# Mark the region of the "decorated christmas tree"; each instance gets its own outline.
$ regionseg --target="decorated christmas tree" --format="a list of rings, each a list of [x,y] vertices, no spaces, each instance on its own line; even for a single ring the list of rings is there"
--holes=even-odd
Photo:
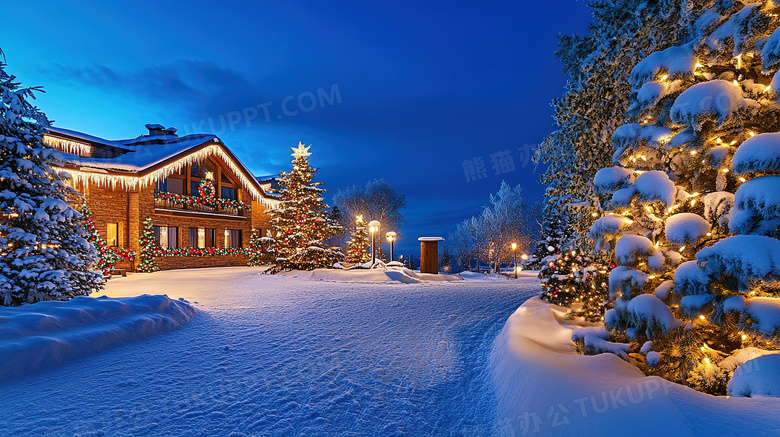
[[[263,264],[263,250],[260,231],[259,229],[253,229],[251,234],[249,243],[250,247],[249,259],[247,265],[250,266],[259,266]]]
[[[67,300],[80,295],[86,295],[102,287],[102,273],[91,269],[98,261],[95,249],[87,242],[81,214],[70,206],[70,201],[81,202],[80,195],[65,184],[68,175],[51,169],[57,152],[42,143],[42,137],[49,123],[48,118],[27,100],[34,97],[35,88],[20,88],[14,77],[7,73],[5,63],[0,61],[0,248],[0,305],[15,305],[51,300]]]
[[[573,317],[582,317],[590,321],[601,321],[605,312],[609,306],[606,289],[610,267],[601,260],[586,252],[580,252],[575,250],[560,252],[555,249],[554,254],[545,258],[546,262],[539,274],[543,291],[540,298],[554,304],[571,308],[569,315]],[[548,250],[557,248],[549,245]]]
[[[599,198],[599,216],[589,232],[597,248],[615,259],[618,265],[609,276],[609,293],[615,308],[606,313],[606,326],[614,342],[623,342],[624,358],[630,357],[645,371],[707,392],[724,395],[737,367],[747,359],[780,349],[780,338],[774,320],[780,320],[780,244],[778,231],[780,223],[780,109],[777,98],[780,87],[780,8],[770,1],[752,3],[708,2],[681,15],[680,27],[690,36],[685,43],[654,52],[636,64],[628,78],[632,86],[630,115],[634,120],[614,130],[612,166],[597,171],[593,183]],[[599,353],[599,346],[584,344],[583,349]]]
[[[575,233],[571,227],[568,219],[569,215],[561,208],[551,203],[548,203],[543,214],[543,218],[541,223],[542,231],[541,237],[529,259],[525,266],[531,270],[541,269],[548,264],[548,257],[553,257],[561,251],[568,249],[568,244],[575,240]]]
[[[313,183],[312,179],[316,170],[309,165],[308,158],[311,154],[301,142],[293,151],[292,171],[282,173],[279,183],[281,187],[279,191],[280,199],[279,206],[270,211],[272,230],[276,245],[277,256],[274,267],[270,268],[269,273],[292,270],[311,270],[316,268],[331,267],[334,263],[345,260],[340,248],[327,248],[324,242],[339,230],[331,220],[322,196],[326,191],[319,187],[322,183]]]
[[[134,258],[134,253],[125,249],[108,247],[106,241],[100,236],[96,226],[92,219],[92,213],[85,203],[81,208],[81,213],[83,217],[83,227],[87,233],[87,241],[97,250],[98,258],[98,263],[93,267],[102,271],[104,275],[108,272],[113,269],[116,264],[123,261],[131,262]]]
[[[352,233],[352,238],[347,243],[347,261],[351,263],[357,263],[361,264],[370,261],[371,255],[369,250],[370,244],[369,238],[365,222],[362,215],[357,215],[355,222],[355,227]]]
[[[144,222],[139,241],[141,250],[140,251],[140,260],[137,269],[140,272],[152,273],[159,270],[159,268],[155,256],[155,251],[158,245],[156,239],[153,222],[151,218],[147,217]]]

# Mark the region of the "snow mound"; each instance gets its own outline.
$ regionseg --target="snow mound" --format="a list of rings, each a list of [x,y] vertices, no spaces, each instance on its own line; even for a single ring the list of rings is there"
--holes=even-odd
[[[189,323],[196,314],[196,310],[184,301],[173,300],[163,295],[142,295],[128,298],[94,298],[81,296],[69,301],[57,301],[43,302],[17,307],[0,307],[0,380],[15,378],[25,374],[46,369],[126,343],[139,340],[176,329]]]
[[[741,87],[737,86],[730,82],[722,80],[713,80],[708,82],[698,83],[688,88],[677,97],[671,109],[671,117],[674,122],[691,126],[698,132],[704,122],[712,120],[721,125],[741,108],[745,107],[749,103],[743,98]]]
[[[749,347],[736,350],[731,355],[720,362],[718,366],[725,369],[733,374],[737,369],[738,367],[747,362],[754,359],[765,355],[778,354],[778,351],[770,351],[754,347]]]
[[[634,182],[633,170],[631,169],[620,167],[607,167],[599,170],[594,177],[594,190],[599,193],[607,193],[626,186]]]
[[[610,335],[604,326],[594,326],[592,327],[579,328],[573,331],[572,336],[573,341],[582,343],[584,351],[589,354],[609,352],[628,360],[628,353],[630,345],[626,343],[618,343],[608,341]]]
[[[708,293],[707,286],[711,280],[699,267],[696,261],[688,261],[678,266],[674,275],[674,286],[676,291],[683,296],[690,295],[704,294]]]
[[[763,133],[748,139],[741,144],[733,156],[732,164],[733,170],[737,175],[752,172],[757,172],[780,171],[780,132],[776,133]]]
[[[530,298],[510,317],[496,341],[490,358],[497,396],[496,435],[545,435],[566,436],[611,435],[616,425],[639,423],[652,425],[638,430],[635,434],[644,436],[673,435],[699,435],[722,436],[743,435],[752,431],[775,436],[780,430],[780,398],[730,398],[707,395],[653,376],[646,377],[635,367],[612,354],[578,355],[571,337],[572,331],[585,326],[565,318],[566,309]],[[648,361],[658,360],[658,353],[650,351]]]
[[[638,235],[625,235],[619,239],[616,246],[615,255],[617,263],[622,266],[630,266],[645,259],[654,253],[655,250],[652,242],[648,238]]]
[[[386,269],[351,269],[347,270],[333,269],[317,269],[310,272],[288,272],[283,274],[295,277],[308,277],[315,280],[337,282],[385,283],[395,283],[414,284],[422,282],[444,282],[461,281],[464,279],[457,275],[435,274],[424,274],[405,268],[388,268]]]
[[[736,235],[716,242],[713,246],[703,249],[697,253],[696,257],[698,261],[706,262],[704,273],[713,278],[730,275],[737,279],[741,290],[748,290],[750,280],[759,280],[772,281],[780,279],[780,240],[765,236],[747,235]]]
[[[610,299],[613,300],[623,296],[627,299],[632,293],[639,293],[648,281],[649,279],[648,275],[640,271],[623,266],[618,266],[611,271],[609,277],[609,289]]]
[[[698,214],[690,213],[680,213],[669,217],[666,223],[666,227],[665,234],[668,240],[674,243],[682,245],[687,244],[694,243],[707,234],[711,229],[709,223]]]
[[[771,336],[775,334],[780,328],[780,298],[760,297],[755,297],[747,300],[747,312],[750,314],[754,324],[753,327],[762,333]]]
[[[458,274],[463,280],[470,282],[504,282],[510,279],[506,276],[498,274],[489,274],[477,272],[465,271]]]
[[[596,241],[596,249],[599,250],[604,249],[606,244],[609,239],[617,235],[622,231],[629,227],[633,222],[632,220],[626,217],[617,215],[607,215],[596,220],[591,227],[588,236]]]
[[[780,28],[777,28],[766,41],[762,49],[762,55],[763,67],[766,72],[780,67]]]
[[[651,80],[660,72],[665,71],[672,78],[679,76],[687,77],[693,75],[696,62],[693,50],[691,45],[670,47],[670,48],[652,53],[639,62],[632,70],[630,76],[629,81],[634,87],[639,86]]]
[[[780,355],[776,354],[768,354],[748,361],[743,364],[737,369],[728,385],[728,395],[733,396],[748,397],[763,396],[780,397]]]
[[[627,309],[633,319],[638,325],[646,327],[646,334],[648,338],[652,338],[655,331],[660,330],[667,333],[671,330],[682,326],[682,322],[674,317],[666,304],[653,294],[643,294],[636,297],[629,301]]]
[[[774,234],[780,221],[780,176],[763,176],[745,182],[737,190],[734,200],[734,209],[730,212],[728,225],[731,231],[742,234]]]
[[[677,90],[677,86],[663,82],[648,82],[643,85],[636,94],[636,103],[632,106],[640,110],[644,110],[657,104],[665,96]]]
[[[657,170],[652,170],[644,173],[639,176],[631,187],[635,193],[639,194],[640,200],[649,202],[658,200],[666,204],[667,207],[671,207],[675,203],[676,188],[665,172]]]

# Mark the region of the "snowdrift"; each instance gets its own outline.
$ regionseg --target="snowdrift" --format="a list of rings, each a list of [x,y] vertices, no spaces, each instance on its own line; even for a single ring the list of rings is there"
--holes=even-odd
[[[759,397],[753,398],[720,397],[712,396],[654,377],[646,377],[636,368],[612,354],[589,356],[578,355],[571,339],[572,330],[583,326],[564,319],[565,310],[533,297],[522,305],[509,319],[496,341],[491,357],[491,364],[498,400],[496,424],[498,431],[503,435],[614,435],[622,431],[641,436],[674,435],[698,435],[725,436],[740,435],[747,429],[753,435],[780,435],[780,399]],[[774,371],[773,366],[765,365],[760,370]]]
[[[178,328],[189,323],[196,313],[195,309],[184,301],[177,301],[161,295],[142,295],[137,297],[123,298],[94,298],[81,296],[69,301],[42,302],[18,307],[0,307],[0,381],[49,368],[126,343],[139,340]]]
[[[317,280],[339,282],[391,283],[404,283],[408,284],[426,282],[446,282],[459,281],[464,280],[457,275],[435,274],[424,274],[404,268],[398,268],[393,267],[385,269],[353,269],[349,270],[333,269],[317,269],[310,272],[287,272],[282,274],[300,278],[308,277]]]

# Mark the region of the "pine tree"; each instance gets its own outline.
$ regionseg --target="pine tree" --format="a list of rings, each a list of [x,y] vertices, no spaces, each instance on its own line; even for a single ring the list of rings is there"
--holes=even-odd
[[[311,183],[316,170],[309,165],[308,158],[311,154],[302,143],[293,149],[293,171],[281,173],[280,183],[281,188],[279,192],[281,199],[279,207],[270,211],[272,230],[276,242],[278,256],[275,264],[268,273],[293,270],[312,270],[316,268],[330,267],[335,263],[343,260],[344,256],[340,249],[326,248],[324,242],[338,231],[329,218],[322,196],[326,191],[319,187],[322,183]]]
[[[625,341],[627,350],[644,371],[714,394],[725,394],[739,351],[751,346],[770,351],[780,349],[779,331],[766,328],[762,321],[780,318],[780,256],[780,203],[776,198],[780,185],[780,109],[777,92],[780,88],[780,8],[767,1],[744,5],[730,2],[700,2],[678,23],[690,37],[687,42],[652,53],[634,66],[628,79],[632,87],[630,120],[612,133],[613,165],[597,171],[593,181],[601,216],[589,230],[597,248],[614,257],[618,265],[609,275],[609,293],[615,307],[604,316],[613,341]],[[731,355],[730,364],[720,366]],[[583,347],[598,352],[598,347]]]
[[[575,239],[575,233],[569,221],[569,215],[560,207],[549,204],[545,208],[541,225],[543,230],[543,234],[534,251],[530,257],[528,265],[531,269],[540,269],[549,263],[548,257],[554,256],[562,251],[570,249],[567,245]]]
[[[250,238],[250,252],[249,259],[247,265],[250,266],[259,266],[263,264],[263,250],[260,231],[259,229],[253,229]]]
[[[357,215],[355,222],[355,227],[352,233],[352,238],[347,243],[347,261],[351,263],[357,263],[362,264],[371,260],[371,255],[368,248],[369,248],[370,244],[365,222],[362,215]]]
[[[564,96],[553,101],[557,130],[548,136],[538,148],[534,157],[535,162],[549,164],[539,181],[547,186],[545,212],[560,210],[567,215],[571,226],[576,232],[573,241],[566,244],[578,249],[591,248],[586,233],[599,211],[590,204],[594,196],[592,180],[597,170],[609,164],[612,151],[608,140],[613,131],[623,123],[630,106],[631,86],[628,79],[630,70],[640,59],[657,50],[677,43],[685,37],[686,29],[678,26],[679,16],[686,13],[689,3],[667,0],[648,2],[644,0],[596,0],[588,3],[594,13],[587,36],[561,36],[557,56],[563,64],[564,73],[569,77]]]
[[[140,272],[151,273],[159,270],[159,267],[155,257],[155,253],[157,246],[157,242],[154,230],[153,220],[148,216],[144,222],[142,231],[140,237],[139,242],[141,250],[140,253],[140,261],[137,270]]]
[[[64,183],[69,175],[52,170],[51,166],[55,161],[55,152],[41,141],[49,122],[46,116],[29,102],[39,88],[21,88],[13,76],[7,73],[2,51],[0,51],[0,122],[0,248],[0,305],[15,305],[51,300],[67,300],[102,288],[102,273],[90,269],[97,261],[95,249],[87,242],[81,214],[69,206],[69,201],[80,202],[80,195]]]

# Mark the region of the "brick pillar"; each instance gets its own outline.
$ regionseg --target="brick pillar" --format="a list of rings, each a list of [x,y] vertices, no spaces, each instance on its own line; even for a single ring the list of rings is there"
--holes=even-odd
[[[140,194],[138,191],[128,192],[128,229],[129,243],[128,247],[138,255],[140,252],[140,247],[139,242],[142,223],[140,216]]]

